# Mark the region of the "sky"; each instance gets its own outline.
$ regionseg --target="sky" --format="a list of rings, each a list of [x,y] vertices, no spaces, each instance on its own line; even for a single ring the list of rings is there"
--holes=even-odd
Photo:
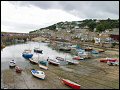
[[[45,27],[49,26],[62,21],[79,21],[87,19],[109,19],[107,18],[114,19],[119,19],[119,1],[1,1],[1,31],[8,32],[28,33],[31,31],[32,31]]]

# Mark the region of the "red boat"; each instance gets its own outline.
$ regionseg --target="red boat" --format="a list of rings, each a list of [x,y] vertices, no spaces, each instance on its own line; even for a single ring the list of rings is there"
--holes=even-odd
[[[17,73],[21,73],[22,71],[22,69],[20,67],[16,66],[15,68]]]
[[[73,88],[74,89],[80,89],[81,85],[78,84],[71,81],[67,79],[62,79],[62,81],[64,84],[69,86]]]
[[[83,60],[85,58],[81,58],[78,56],[73,57],[74,60]]]
[[[106,62],[110,61],[108,62],[113,62],[117,61],[117,59],[109,58],[104,58],[106,59],[101,59],[100,62],[108,63]]]

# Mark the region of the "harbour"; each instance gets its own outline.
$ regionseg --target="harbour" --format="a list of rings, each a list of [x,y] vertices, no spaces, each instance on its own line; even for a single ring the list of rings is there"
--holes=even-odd
[[[75,82],[81,85],[81,89],[85,89],[89,88],[93,89],[96,88],[107,89],[105,88],[114,89],[119,88],[119,67],[117,66],[111,66],[107,65],[104,63],[100,63],[99,59],[100,57],[91,58],[91,59],[80,60],[78,65],[62,64],[60,66],[56,66],[51,64],[48,65],[49,69],[47,70],[42,69],[37,65],[35,65],[29,62],[29,61],[22,57],[22,52],[26,49],[31,49],[33,54],[33,58],[37,58],[46,60],[49,56],[49,58],[54,58],[57,56],[59,56],[68,60],[72,60],[73,56],[72,54],[55,50],[48,46],[49,43],[35,42],[30,41],[30,42],[25,43],[23,44],[19,44],[8,46],[5,47],[1,52],[1,76],[2,76],[1,81],[2,85],[1,88],[16,89],[24,89],[22,88],[31,89],[70,89],[70,87],[64,85],[59,78],[65,78]],[[46,78],[43,80],[41,80],[32,76],[31,71],[31,69],[35,69],[43,71],[46,75]],[[15,60],[17,65],[21,67],[23,69],[22,73],[16,73],[14,68],[12,69],[9,68],[9,61],[11,60],[13,59]],[[43,54],[38,54],[33,52],[34,47],[38,47],[40,44],[40,48],[43,50]],[[118,56],[118,51],[114,51],[114,53],[112,53],[108,54],[109,50],[103,53],[103,55],[109,56],[111,54],[115,55],[114,54]],[[51,84],[52,82],[52,86]]]

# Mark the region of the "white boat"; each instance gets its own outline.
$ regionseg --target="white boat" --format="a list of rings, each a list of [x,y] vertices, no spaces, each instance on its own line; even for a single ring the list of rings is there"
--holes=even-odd
[[[34,64],[38,64],[38,61],[34,60],[36,59],[30,58],[29,57],[29,61]]]
[[[37,70],[33,69],[31,71],[32,75],[36,77],[41,79],[45,79],[45,73],[42,71]]]
[[[65,59],[61,57],[58,57],[57,55],[56,59],[61,61],[65,61]]]
[[[67,64],[75,64],[75,65],[79,64],[79,62],[75,60],[65,60],[69,63]]]
[[[13,60],[12,59],[9,63],[10,68],[11,67],[15,67],[16,65],[15,61]]]
[[[48,59],[48,62],[55,65],[59,65],[60,63],[60,61],[56,59]]]

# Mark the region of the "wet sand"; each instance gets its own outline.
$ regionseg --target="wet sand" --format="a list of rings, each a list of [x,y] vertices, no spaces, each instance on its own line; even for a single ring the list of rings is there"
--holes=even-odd
[[[105,63],[101,63],[99,62],[100,58],[92,58],[94,59],[89,59],[81,61],[80,61],[79,65],[70,65],[60,66],[56,66],[49,64],[49,70],[44,70],[39,68],[38,65],[34,65],[30,63],[26,68],[24,68],[22,73],[20,74],[16,73],[14,67],[13,69],[3,70],[1,74],[1,83],[2,87],[0,88],[4,88],[5,87],[9,89],[71,89],[71,88],[63,84],[59,78],[63,78],[68,79],[81,85],[81,89],[119,89],[119,66],[110,66]],[[41,80],[37,78],[34,77],[31,73],[31,69],[34,69],[32,68],[36,69],[41,70],[45,72],[46,76],[45,80]],[[109,53],[108,52],[110,51],[107,51],[102,54],[106,56],[111,56],[115,54],[117,54],[119,57],[119,52]]]

